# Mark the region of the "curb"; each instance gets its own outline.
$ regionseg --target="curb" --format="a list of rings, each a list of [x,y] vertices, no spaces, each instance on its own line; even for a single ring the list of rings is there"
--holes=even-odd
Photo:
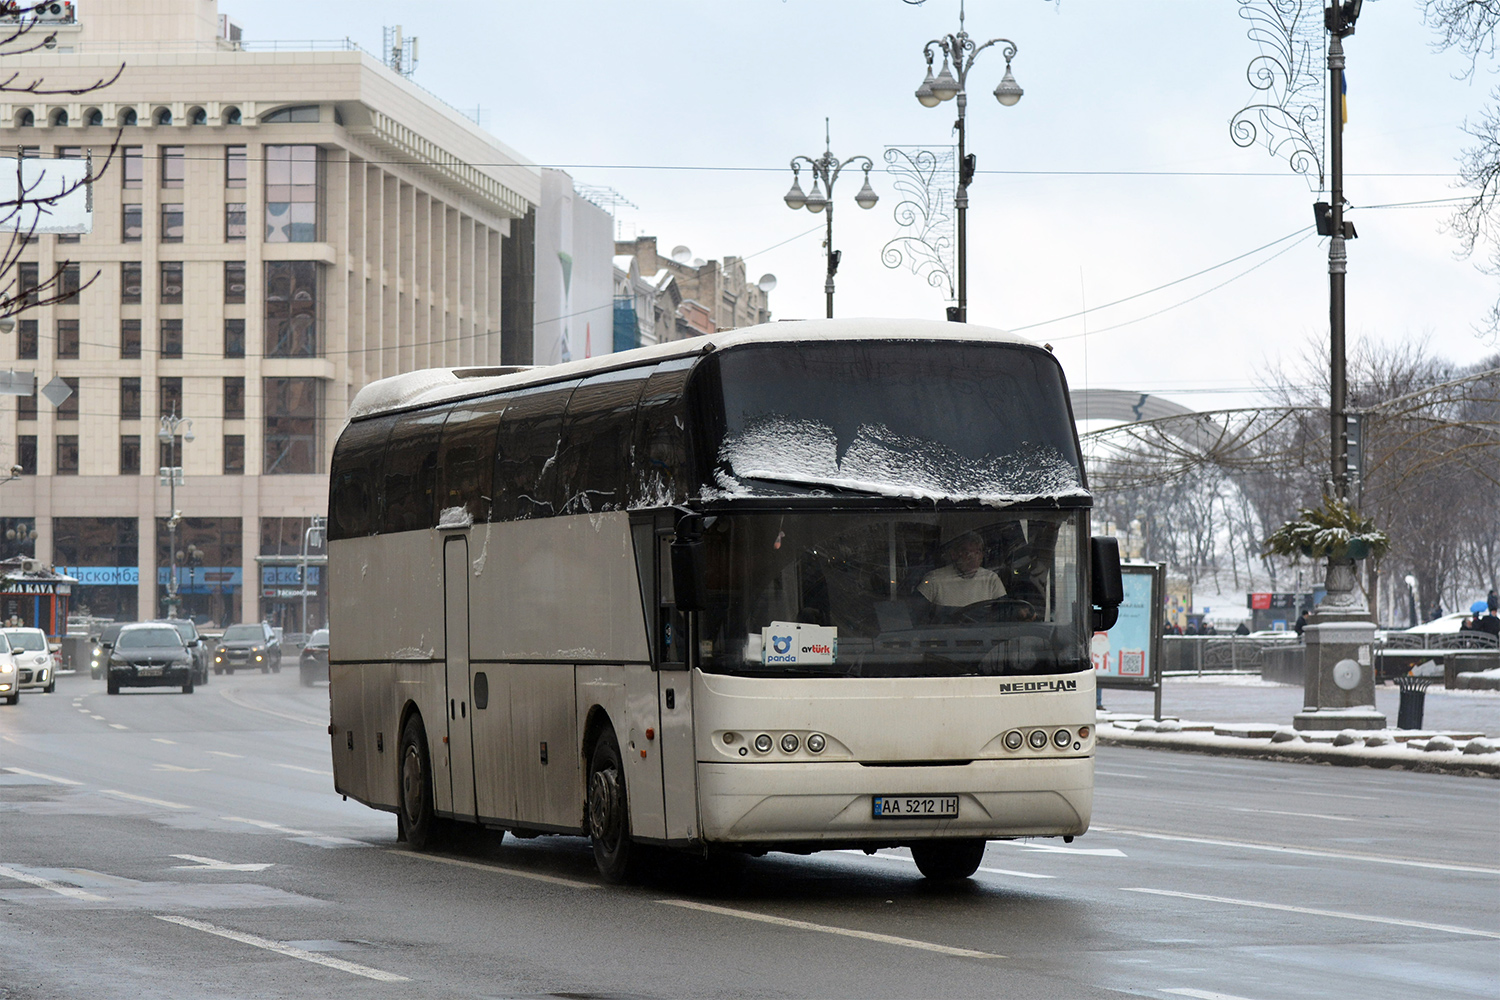
[[[1096,740],[1098,744],[1289,762],[1349,766],[1362,766],[1471,777],[1500,778],[1500,754],[1466,755],[1458,751],[1415,751],[1402,746],[1372,748],[1302,745],[1226,737],[1208,737],[1187,733],[1161,733],[1139,734],[1103,723],[1096,728]]]

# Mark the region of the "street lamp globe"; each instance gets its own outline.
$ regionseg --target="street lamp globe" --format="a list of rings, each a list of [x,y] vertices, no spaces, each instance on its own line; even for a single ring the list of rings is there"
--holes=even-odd
[[[1003,106],[1014,106],[1023,96],[1024,91],[1017,83],[1011,71],[1010,65],[1008,62],[1004,76],[993,92],[996,99]]]
[[[860,208],[868,210],[873,208],[878,201],[878,196],[871,186],[869,180],[869,173],[866,169],[863,186],[855,196],[855,201]]]
[[[822,193],[819,185],[819,181],[815,178],[814,184],[812,190],[806,197],[805,206],[810,212],[819,213],[825,208],[828,202]]]
[[[948,101],[955,97],[961,88],[959,81],[951,74],[946,57],[941,71],[931,84],[931,92],[941,101]]]
[[[803,208],[807,201],[807,197],[800,187],[798,174],[794,173],[794,181],[791,188],[784,197],[784,201],[789,208],[793,210],[798,210]]]
[[[916,90],[915,95],[922,106],[930,108],[937,106],[941,101],[933,91],[932,86],[935,81],[930,61],[929,61],[925,78],[920,87]]]
[[[161,420],[159,432],[157,436],[159,441],[164,444],[170,444],[173,440],[173,434],[167,418],[163,417]]]
[[[185,442],[191,442],[195,440],[195,437],[192,428],[192,422],[190,419],[187,423],[187,429],[184,433],[183,437]]]

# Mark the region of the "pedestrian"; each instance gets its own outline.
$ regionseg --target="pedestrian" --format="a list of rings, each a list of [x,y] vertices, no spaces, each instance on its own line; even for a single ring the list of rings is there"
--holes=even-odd
[[[1487,607],[1490,614],[1493,615],[1500,614],[1500,595],[1493,586],[1489,591],[1487,597]]]
[[[1249,635],[1250,631],[1249,627],[1245,622],[1241,621],[1235,629],[1235,635],[1240,636],[1244,636]]]
[[[1307,614],[1304,609],[1299,615],[1293,627],[1294,630],[1298,636],[1302,636],[1307,622]]]

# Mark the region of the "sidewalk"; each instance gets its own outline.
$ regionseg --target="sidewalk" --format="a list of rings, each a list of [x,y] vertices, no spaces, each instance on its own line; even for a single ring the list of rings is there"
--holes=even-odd
[[[1103,689],[1105,709],[1098,714],[1097,736],[1100,743],[1299,762],[1385,767],[1440,773],[1500,778],[1500,691],[1427,690],[1422,730],[1301,732],[1291,728],[1291,717],[1302,708],[1303,688],[1263,681],[1256,675],[1171,676],[1164,680],[1161,724],[1152,719],[1152,692],[1111,688]],[[1400,692],[1389,685],[1376,690],[1376,707],[1394,724]]]

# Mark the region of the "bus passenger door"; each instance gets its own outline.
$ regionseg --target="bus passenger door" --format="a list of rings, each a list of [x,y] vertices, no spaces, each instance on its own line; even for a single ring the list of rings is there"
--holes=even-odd
[[[472,819],[476,814],[470,686],[469,641],[469,566],[467,538],[447,538],[444,547],[447,743],[453,814]]]
[[[660,723],[659,747],[666,840],[695,839],[698,835],[696,784],[696,757],[693,727],[690,640],[688,617],[676,609],[671,576],[670,546],[674,533],[673,514],[660,515],[650,551],[642,552],[644,538],[637,534],[637,555],[653,568],[654,584],[646,589],[653,614],[651,633],[653,667],[656,672],[656,709]]]

